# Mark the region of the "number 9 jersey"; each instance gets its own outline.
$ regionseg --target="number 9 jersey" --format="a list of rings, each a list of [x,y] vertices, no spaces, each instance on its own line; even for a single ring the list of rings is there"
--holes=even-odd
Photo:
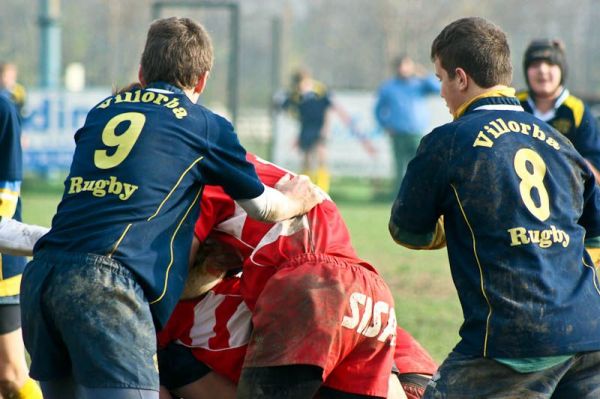
[[[489,94],[472,102],[458,119],[434,130],[423,138],[416,156],[411,162],[392,211],[390,229],[397,241],[417,242],[431,236],[442,214],[452,274],[466,319],[460,331],[461,341],[455,349],[461,353],[487,357],[530,357],[560,355],[600,349],[600,290],[595,268],[584,248],[584,238],[600,236],[599,192],[589,168],[567,139],[547,124],[523,111],[516,97]]]
[[[84,125],[75,135],[76,147],[70,172],[65,182],[64,194],[52,223],[52,229],[36,246],[34,252],[44,249],[59,249],[69,252],[90,253],[112,257],[132,271],[143,288],[158,320],[164,323],[178,299],[187,273],[188,256],[195,222],[198,216],[198,203],[204,184],[220,185],[234,199],[256,198],[265,189],[257,177],[253,166],[245,160],[245,154],[230,123],[200,105],[193,104],[180,89],[163,83],[154,83],[147,88],[123,92],[107,98],[90,111]]]

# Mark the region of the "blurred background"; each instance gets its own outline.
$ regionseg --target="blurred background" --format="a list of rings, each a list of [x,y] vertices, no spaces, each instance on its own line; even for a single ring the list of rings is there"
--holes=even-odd
[[[392,60],[403,52],[430,71],[434,72],[429,56],[431,41],[446,24],[463,16],[483,16],[506,30],[513,55],[515,89],[525,88],[521,59],[528,41],[538,37],[559,38],[565,42],[569,69],[567,88],[592,104],[599,101],[600,87],[600,0],[579,0],[575,3],[561,0],[257,0],[222,1],[86,0],[2,0],[0,19],[0,62],[12,62],[19,68],[18,80],[27,90],[23,137],[26,178],[23,190],[25,220],[49,225],[58,201],[74,147],[73,134],[83,123],[88,110],[116,89],[136,80],[140,56],[149,22],[158,17],[185,16],[203,23],[213,38],[216,60],[202,103],[233,120],[243,145],[260,155],[297,170],[298,157],[292,145],[297,126],[291,117],[271,110],[275,94],[289,87],[290,75],[298,68],[306,66],[319,81],[324,82],[351,114],[362,134],[374,142],[378,153],[369,155],[342,125],[334,123],[330,145],[330,164],[333,174],[331,193],[348,221],[359,253],[380,268],[395,292],[399,323],[420,339],[439,361],[455,344],[462,315],[448,271],[445,251],[413,252],[396,247],[386,233],[390,201],[377,199],[374,192],[388,183],[392,172],[389,144],[373,118],[374,97],[380,84],[393,75]],[[442,99],[434,95],[428,102],[431,126],[451,120]]]

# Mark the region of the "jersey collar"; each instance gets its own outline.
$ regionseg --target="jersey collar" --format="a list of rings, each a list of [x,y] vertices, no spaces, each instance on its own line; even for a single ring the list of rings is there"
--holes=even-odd
[[[185,94],[183,90],[180,88],[171,84],[161,81],[157,81],[151,83],[146,86],[146,89],[152,89],[156,91],[161,91],[171,93],[181,94]]]
[[[569,90],[565,88],[557,98],[554,103],[554,107],[547,111],[543,113],[537,109],[534,99],[534,96],[532,92],[529,92],[529,95],[527,99],[528,104],[532,110],[534,115],[538,118],[544,121],[547,121],[555,117],[556,111],[564,102],[570,94]]]
[[[458,119],[466,113],[477,110],[506,110],[523,111],[519,101],[515,96],[515,89],[508,87],[488,91],[469,100],[459,107],[454,115],[454,119]]]

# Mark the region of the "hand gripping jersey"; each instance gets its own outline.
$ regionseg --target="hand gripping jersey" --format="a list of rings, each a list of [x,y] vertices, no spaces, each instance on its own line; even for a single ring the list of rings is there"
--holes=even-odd
[[[108,97],[89,112],[85,124],[75,135],[76,149],[62,199],[52,223],[52,230],[36,244],[35,252],[45,249],[110,256],[132,271],[143,289],[159,324],[164,323],[178,300],[187,274],[187,265],[194,224],[198,215],[198,203],[204,184],[219,184],[234,198],[255,198],[263,192],[264,186],[257,178],[253,166],[245,160],[245,154],[230,123],[203,107],[192,103],[181,89],[163,83],[154,83],[146,89],[127,92]]]
[[[530,357],[564,355],[600,349],[600,331],[597,326],[600,315],[600,291],[596,270],[584,248],[584,236],[595,237],[600,236],[600,195],[590,169],[565,136],[532,115],[524,112],[516,98],[488,92],[468,105],[463,115],[453,122],[435,129],[423,138],[416,156],[411,162],[392,211],[391,230],[397,227],[408,236],[423,236],[434,231],[438,218],[443,215],[450,266],[465,318],[460,333],[462,339],[455,350],[463,354],[488,357]]]
[[[242,284],[242,293],[247,304],[252,310],[258,296],[269,278],[276,272],[279,267],[295,257],[306,253],[325,254],[346,259],[377,273],[372,266],[358,258],[352,246],[349,233],[335,205],[331,200],[327,200],[314,208],[306,215],[274,224],[259,222],[248,217],[244,210],[235,203],[219,186],[206,186],[201,201],[202,217],[197,220],[195,232],[201,243],[209,234],[213,234],[215,238],[232,246],[240,252],[245,260]],[[249,153],[246,158],[255,166],[257,173],[265,185],[273,187],[284,176],[290,172],[280,168]]]

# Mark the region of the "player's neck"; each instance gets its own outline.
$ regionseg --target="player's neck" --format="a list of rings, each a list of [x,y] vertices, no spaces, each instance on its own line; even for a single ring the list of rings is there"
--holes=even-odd
[[[184,89],[183,91],[190,100],[192,102],[195,104],[198,100],[200,96],[200,93],[195,92],[194,89]]]

